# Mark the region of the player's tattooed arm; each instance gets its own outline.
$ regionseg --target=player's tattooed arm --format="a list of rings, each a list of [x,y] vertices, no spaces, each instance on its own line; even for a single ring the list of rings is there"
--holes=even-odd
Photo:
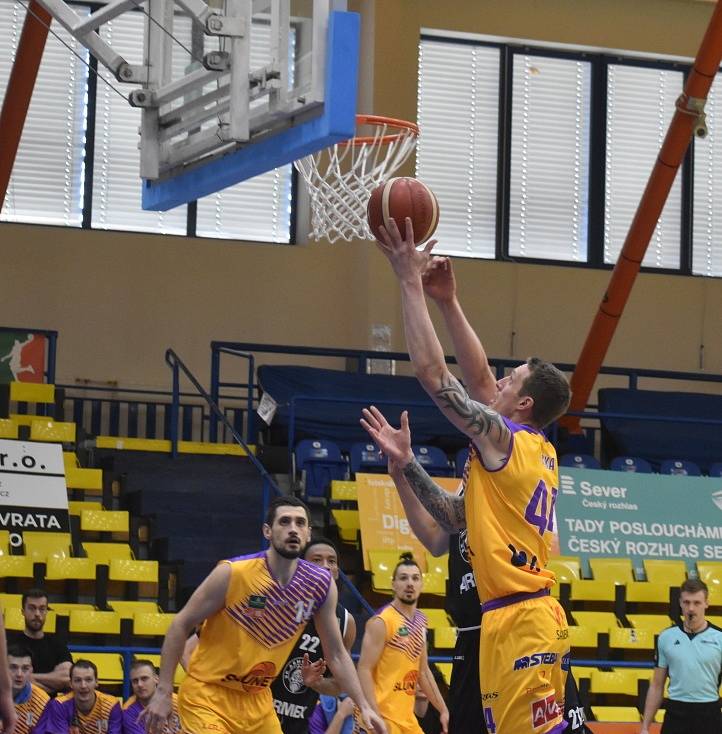
[[[404,476],[417,497],[443,530],[449,533],[453,533],[463,529],[466,525],[464,503],[463,497],[452,496],[437,485],[421,466],[415,458],[403,468]]]
[[[500,447],[507,447],[510,437],[510,431],[500,414],[483,404],[473,400],[459,380],[451,372],[446,372],[441,381],[441,385],[436,392],[436,401],[450,419],[452,414],[457,417],[457,425],[460,418],[467,435],[473,438],[486,438],[492,443]]]

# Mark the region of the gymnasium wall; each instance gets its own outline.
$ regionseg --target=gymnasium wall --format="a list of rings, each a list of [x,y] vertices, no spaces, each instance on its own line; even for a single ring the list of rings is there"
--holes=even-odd
[[[372,324],[391,324],[394,348],[403,349],[398,293],[389,267],[372,245],[364,243],[287,246],[5,224],[0,226],[4,267],[0,268],[1,324],[57,329],[60,333],[58,381],[115,380],[123,385],[167,386],[170,381],[162,357],[167,346],[175,348],[205,382],[208,372],[210,339],[223,339],[322,346],[367,347]],[[364,42],[361,107],[375,113],[415,119],[417,46],[421,26],[530,39],[693,56],[704,31],[713,5],[691,0],[492,0],[360,0],[350,5],[364,14]],[[610,273],[581,268],[460,260],[455,265],[463,304],[492,356],[526,356],[535,352],[557,361],[575,360]],[[722,280],[646,274],[639,278],[607,360],[609,364],[687,370],[698,369],[700,343],[705,343],[705,370],[722,374]]]

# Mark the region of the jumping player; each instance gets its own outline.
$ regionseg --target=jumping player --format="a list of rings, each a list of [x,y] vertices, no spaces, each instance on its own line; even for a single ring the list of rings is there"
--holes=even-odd
[[[421,571],[410,554],[403,554],[392,575],[393,600],[367,622],[358,667],[359,678],[365,694],[385,721],[390,734],[424,734],[414,714],[415,693],[418,685],[439,713],[443,733],[448,731],[449,713],[428,665],[426,645],[427,621],[425,615],[416,608],[422,585]]]
[[[161,654],[160,680],[154,696],[142,714],[150,734],[161,734],[171,711],[172,678],[189,635],[196,626],[203,623],[198,644],[190,659],[187,676],[181,685],[178,702],[183,729],[193,734],[282,734],[269,687],[310,619],[314,618],[327,662],[340,686],[358,703],[365,724],[369,730],[385,734],[385,726],[363,696],[352,660],[344,647],[336,616],[337,593],[330,572],[298,558],[310,537],[309,509],[298,499],[289,496],[275,498],[270,504],[262,532],[271,545],[267,551],[221,562],[201,584],[175,618],[166,635]],[[312,666],[306,657],[303,666]]]
[[[422,274],[428,266],[433,240],[422,253],[415,249],[410,219],[406,221],[406,240],[391,219],[390,231],[383,230],[379,247],[391,263],[401,285],[402,307],[407,346],[419,380],[446,417],[472,440],[472,449],[465,498],[452,497],[431,481],[411,453],[407,413],[403,413],[401,430],[395,431],[376,408],[364,413],[366,429],[393,461],[401,463],[405,479],[439,525],[450,533],[467,528],[468,549],[483,610],[480,659],[480,684],[486,728],[500,732],[560,732],[564,728],[563,701],[569,651],[566,618],[561,606],[548,594],[555,577],[546,568],[551,540],[558,479],[556,453],[540,429],[563,414],[571,397],[568,382],[558,368],[535,358],[515,368],[509,376],[495,383],[497,390],[488,404],[473,400],[460,382],[449,372],[424,299]],[[542,652],[540,665],[529,665],[530,655]]]
[[[320,694],[336,696],[342,693],[333,678],[320,676],[312,685],[306,685],[301,674],[304,656],[308,656],[312,663],[322,659],[322,650],[319,636],[312,618],[308,623],[289,656],[281,672],[271,687],[274,706],[284,734],[309,734],[308,722],[314,710]],[[305,548],[303,555],[305,560],[328,570],[336,583],[339,575],[338,552],[332,541],[321,537],[312,539]],[[335,612],[346,649],[350,652],[356,637],[356,624],[354,618],[341,604],[337,604]]]

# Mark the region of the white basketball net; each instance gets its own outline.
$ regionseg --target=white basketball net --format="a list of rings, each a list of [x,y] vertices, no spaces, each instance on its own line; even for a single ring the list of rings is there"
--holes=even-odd
[[[312,216],[310,237],[316,240],[327,239],[332,243],[342,239],[348,241],[359,239],[374,240],[366,219],[367,204],[372,190],[390,177],[407,159],[415,147],[419,128],[412,124],[381,117],[357,116],[357,125],[370,125],[373,129],[371,134],[339,143],[317,153],[295,161],[295,166],[303,176],[308,186]]]

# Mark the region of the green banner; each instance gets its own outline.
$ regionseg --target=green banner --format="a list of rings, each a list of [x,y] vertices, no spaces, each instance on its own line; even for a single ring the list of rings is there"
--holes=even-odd
[[[722,561],[722,479],[716,478],[575,469],[559,467],[560,484],[556,511],[561,555],[579,556],[587,570],[589,557],[631,557],[638,578],[644,578],[642,559],[684,559],[690,570],[694,570],[696,561]]]

